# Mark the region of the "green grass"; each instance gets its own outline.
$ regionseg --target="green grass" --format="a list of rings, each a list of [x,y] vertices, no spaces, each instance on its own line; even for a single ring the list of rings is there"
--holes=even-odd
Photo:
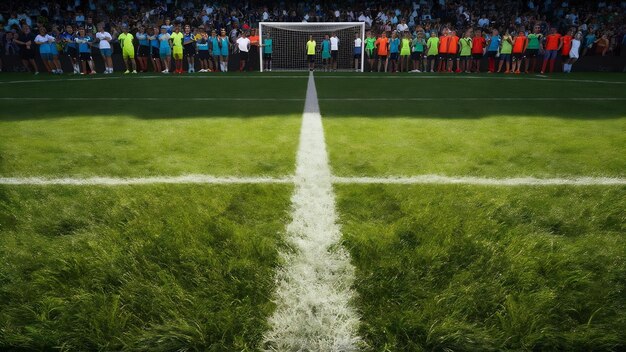
[[[484,75],[477,79],[449,78],[420,78],[416,76],[393,76],[389,79],[374,79],[376,75],[371,79],[320,78],[317,82],[329,153],[334,173],[344,176],[367,176],[437,174],[456,176],[512,177],[521,176],[555,177],[560,176],[625,176],[626,163],[626,100],[602,101],[470,101],[436,100],[441,97],[481,98],[485,97],[516,98],[538,98],[605,97],[626,99],[626,91],[618,84],[585,83],[564,81],[505,79]],[[427,101],[401,100],[411,97],[436,99]],[[363,99],[355,101],[326,100],[350,97]],[[374,98],[379,99],[391,98],[400,100],[370,100]],[[583,84],[587,89],[574,89]],[[594,76],[578,76],[590,79]]]
[[[626,200],[624,187],[540,187],[402,186],[342,186],[337,187],[338,203],[345,242],[357,271],[356,288],[360,298],[355,302],[362,316],[361,332],[372,351],[401,351],[447,350],[464,351],[515,350],[623,350],[626,346],[626,294]]]
[[[222,175],[265,175],[280,176],[293,173],[303,101],[238,101],[228,100],[206,101],[119,101],[9,100],[4,102],[0,116],[0,176],[127,176],[172,175],[195,173]],[[241,79],[235,78],[198,79],[175,77],[154,77],[150,79],[129,79],[125,77],[101,80],[80,79],[76,81],[46,79],[42,82],[0,84],[0,94],[5,97],[90,98],[106,97],[145,98],[161,97],[178,98],[265,98],[273,96],[304,98],[306,79]]]
[[[267,326],[266,318],[274,310],[270,298],[273,293],[273,274],[278,262],[277,250],[282,244],[281,234],[288,219],[290,186],[168,186],[111,187],[0,187],[0,331],[0,349],[65,350],[139,350],[154,351],[199,350],[205,351],[254,350]]]

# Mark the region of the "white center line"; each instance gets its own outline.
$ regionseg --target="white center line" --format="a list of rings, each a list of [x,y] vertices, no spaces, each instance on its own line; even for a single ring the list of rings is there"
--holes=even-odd
[[[271,328],[265,335],[263,349],[279,351],[355,351],[360,340],[357,334],[359,317],[350,303],[355,295],[351,288],[354,280],[354,268],[350,262],[348,252],[340,245],[341,237],[336,211],[329,164],[314,79],[312,72],[309,77],[305,108],[303,115],[295,178],[295,190],[292,200],[292,221],[287,227],[287,242],[293,251],[281,253],[285,265],[277,271],[276,309],[269,321]]]

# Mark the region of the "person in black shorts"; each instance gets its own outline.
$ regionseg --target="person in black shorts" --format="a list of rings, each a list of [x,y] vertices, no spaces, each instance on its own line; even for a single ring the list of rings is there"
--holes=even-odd
[[[183,38],[183,57],[186,57],[188,62],[188,72],[191,73],[195,72],[195,65],[196,45],[195,40],[196,42],[195,35],[191,32],[191,28],[189,25],[185,25],[184,29]]]
[[[39,74],[37,65],[35,61],[35,45],[34,40],[36,36],[31,32],[30,27],[26,24],[24,24],[21,31],[19,33],[15,43],[19,46],[21,59],[24,66],[27,71],[31,72],[30,67],[32,65],[35,74]]]

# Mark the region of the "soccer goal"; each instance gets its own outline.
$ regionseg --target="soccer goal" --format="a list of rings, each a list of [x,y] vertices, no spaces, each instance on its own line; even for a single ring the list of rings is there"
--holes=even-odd
[[[321,47],[325,35],[331,36],[334,32],[339,40],[337,59],[337,69],[343,71],[355,70],[354,58],[355,32],[360,38],[362,47],[360,61],[360,71],[363,72],[364,66],[364,58],[365,22],[332,22],[322,23],[261,22],[259,26],[259,35],[262,43],[269,37],[272,41],[272,70],[289,71],[301,71],[308,70],[308,62],[306,45],[311,34],[317,45],[315,57],[316,68],[320,68],[322,63]],[[259,54],[261,64],[259,69],[264,72],[263,61],[263,47]]]

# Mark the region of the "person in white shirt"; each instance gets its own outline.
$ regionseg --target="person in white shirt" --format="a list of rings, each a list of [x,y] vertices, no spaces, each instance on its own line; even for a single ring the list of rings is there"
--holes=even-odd
[[[408,28],[409,28],[404,19],[402,19],[400,23],[401,24],[398,24],[396,28],[399,33],[402,33],[408,30]]]
[[[45,27],[41,25],[39,29],[39,34],[35,37],[34,42],[39,46],[40,56],[43,63],[47,72],[50,72],[54,74],[58,74],[57,73],[56,69],[53,69],[52,60],[52,56],[50,47],[49,42],[49,36]]]
[[[246,32],[242,32],[240,36],[236,41],[237,46],[238,46],[240,59],[240,63],[239,72],[243,72],[246,66],[248,59],[250,47],[250,39],[246,37],[248,36]]]
[[[98,41],[98,46],[102,56],[105,65],[105,69],[104,74],[109,74],[113,73],[113,65],[111,55],[112,55],[112,51],[110,43],[113,39],[110,33],[105,31],[103,25],[98,25],[98,33],[96,33],[96,38]]]
[[[335,32],[333,32],[330,38],[331,59],[331,69],[335,71],[337,70],[337,61],[339,46],[339,38],[337,37]]]
[[[362,46],[363,42],[361,38],[360,33],[356,32],[358,33],[355,33],[354,48],[354,64],[355,72],[359,72],[360,71],[360,67],[359,63],[362,55]]]
[[[564,64],[564,72],[566,73],[570,73],[573,65],[578,59],[580,53],[581,43],[583,36],[581,32],[578,32],[575,36],[571,43],[571,48],[569,54],[569,58],[566,64]]]

